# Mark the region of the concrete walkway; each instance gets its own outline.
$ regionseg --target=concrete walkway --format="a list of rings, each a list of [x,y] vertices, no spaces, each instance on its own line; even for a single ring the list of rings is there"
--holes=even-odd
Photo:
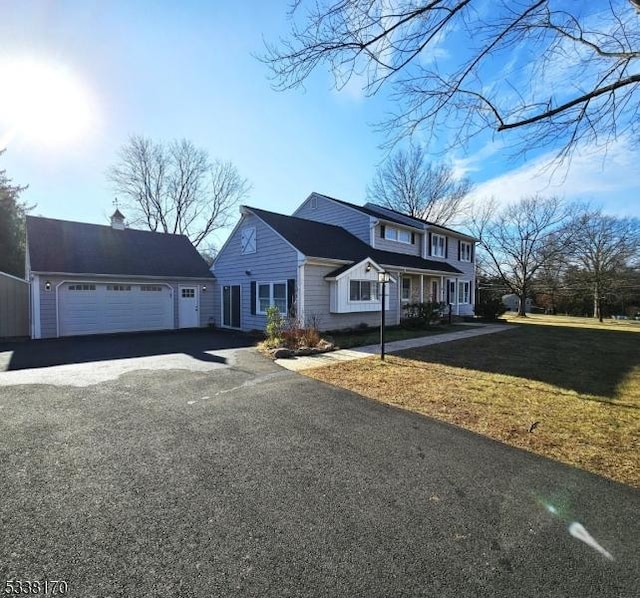
[[[296,357],[292,358],[274,360],[277,364],[289,370],[296,371],[321,367],[341,362],[364,358],[378,354],[380,350],[379,343],[350,349],[343,349],[317,355]],[[448,333],[413,338],[385,343],[385,353],[393,353],[420,347],[427,346],[496,333],[514,329],[513,325],[491,324],[489,325],[480,325],[471,329]]]

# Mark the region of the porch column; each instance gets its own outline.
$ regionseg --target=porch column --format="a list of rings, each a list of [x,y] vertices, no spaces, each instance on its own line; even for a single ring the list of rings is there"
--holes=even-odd
[[[441,302],[444,302],[446,297],[444,283],[444,276],[441,276],[440,279],[440,288]]]
[[[420,275],[420,295],[419,293],[420,299],[420,303],[424,303],[424,277],[421,273]]]

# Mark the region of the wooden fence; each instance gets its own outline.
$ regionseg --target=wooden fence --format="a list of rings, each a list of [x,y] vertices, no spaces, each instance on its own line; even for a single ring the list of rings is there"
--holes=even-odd
[[[29,324],[29,283],[26,281],[0,271],[0,338],[15,337],[26,337],[30,336]]]

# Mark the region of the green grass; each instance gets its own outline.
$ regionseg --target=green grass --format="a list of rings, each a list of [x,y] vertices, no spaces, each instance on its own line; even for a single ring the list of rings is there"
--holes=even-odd
[[[626,483],[640,487],[640,326],[630,326],[628,322],[601,324],[586,320],[540,317],[512,321],[512,331],[409,350],[389,357],[383,364],[375,357],[307,371],[308,375],[349,389],[377,400],[426,414],[505,442]]]
[[[397,327],[385,329],[385,343],[395,341],[434,335],[464,330],[474,327],[467,325],[463,326],[455,325],[442,324],[435,325],[427,329],[408,329]],[[380,342],[380,332],[379,328],[371,328],[364,331],[357,331],[349,333],[337,333],[330,335],[336,346],[343,349],[361,346],[376,344]]]

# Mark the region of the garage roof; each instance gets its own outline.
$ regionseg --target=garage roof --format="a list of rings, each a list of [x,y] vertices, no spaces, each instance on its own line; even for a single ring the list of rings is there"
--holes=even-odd
[[[94,274],[188,278],[208,278],[212,277],[207,265],[186,236],[131,229],[118,230],[108,226],[74,222],[41,217],[27,216],[27,238],[31,271],[47,273]]]

